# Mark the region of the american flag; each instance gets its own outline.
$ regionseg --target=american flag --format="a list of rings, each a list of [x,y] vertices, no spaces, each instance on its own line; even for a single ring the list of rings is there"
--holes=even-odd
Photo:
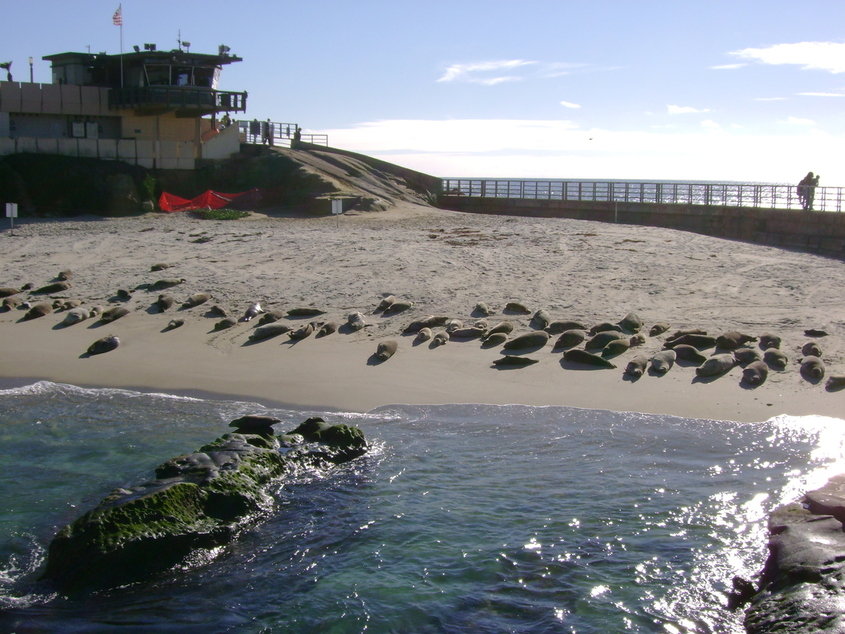
[[[120,5],[114,13],[112,20],[113,20],[113,24],[121,27],[123,23],[122,18],[122,5]]]

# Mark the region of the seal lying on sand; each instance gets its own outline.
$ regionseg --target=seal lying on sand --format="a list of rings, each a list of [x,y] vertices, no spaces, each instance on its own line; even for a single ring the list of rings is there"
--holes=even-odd
[[[529,357],[506,355],[493,361],[492,364],[497,367],[524,367],[538,363],[539,359],[533,359]]]
[[[620,320],[619,324],[626,332],[636,333],[640,331],[644,324],[637,314],[633,312],[629,312]]]
[[[315,326],[314,322],[310,322],[302,326],[295,330],[288,332],[290,339],[295,340],[301,340],[306,338],[313,334],[315,330]]]
[[[364,317],[362,313],[358,312],[354,312],[349,314],[347,318],[347,323],[348,327],[354,331],[362,330],[367,324]]]
[[[755,336],[744,334],[737,331],[730,331],[719,335],[716,339],[716,346],[721,349],[728,350],[733,350],[749,342],[757,341],[757,337]]]
[[[183,302],[182,307],[184,309],[192,308],[200,305],[212,299],[212,295],[209,293],[200,292],[191,295]]]
[[[173,319],[168,322],[168,324],[164,330],[167,331],[173,330],[180,327],[184,325],[185,322],[184,319]]]
[[[311,307],[297,307],[299,308],[294,308],[287,311],[287,315],[291,317],[301,317],[316,316],[326,313],[323,310]]]
[[[650,364],[651,370],[658,374],[662,375],[665,374],[674,366],[677,356],[674,350],[669,349],[658,352],[650,360]]]
[[[105,323],[109,323],[114,321],[126,315],[130,312],[127,308],[120,306],[111,308],[103,312],[100,316],[100,321]]]
[[[488,306],[488,304],[484,302],[478,302],[474,308],[474,312],[481,315],[490,316],[495,312]]]
[[[740,366],[745,367],[752,363],[762,360],[759,351],[753,348],[745,347],[740,347],[733,351],[734,358]]]
[[[531,312],[523,303],[514,301],[512,302],[508,302],[505,307],[503,312],[523,314],[530,314]]]
[[[62,322],[63,325],[67,326],[75,324],[88,319],[90,316],[89,310],[85,308],[78,307],[69,310]]]
[[[806,356],[822,357],[822,352],[821,348],[816,341],[811,341],[806,343],[802,347],[802,354]]]
[[[565,331],[560,335],[553,346],[553,350],[557,351],[565,348],[577,346],[587,338],[588,334],[587,330],[580,329],[576,330],[574,329]]]
[[[780,336],[775,335],[767,333],[760,336],[759,341],[759,347],[764,350],[771,348],[780,348],[782,340]]]
[[[677,345],[682,344],[690,345],[700,350],[710,348],[716,346],[716,338],[705,334],[693,333],[685,333],[673,338],[668,339],[664,344],[664,348],[673,348]]]
[[[549,323],[545,329],[551,335],[561,334],[566,331],[571,330],[581,330],[586,331],[588,327],[581,322],[569,320],[556,320]]]
[[[549,334],[544,331],[536,331],[534,332],[526,333],[518,336],[508,341],[504,345],[504,349],[510,350],[515,349],[541,347],[545,345],[549,339]]]
[[[385,361],[394,355],[398,348],[398,344],[396,340],[387,340],[379,343],[375,355],[378,360]]]
[[[822,379],[825,374],[825,366],[823,361],[817,356],[805,356],[801,361],[800,370],[801,376],[810,381],[814,381]]]
[[[249,337],[249,340],[254,341],[259,341],[271,338],[288,332],[292,329],[289,325],[277,322],[273,322],[256,328]]]
[[[602,350],[601,355],[606,358],[609,358],[617,356],[625,352],[631,347],[637,346],[643,344],[645,341],[645,337],[640,334],[635,334],[634,336],[611,340]]]
[[[119,346],[120,342],[117,336],[109,335],[95,341],[88,347],[87,352],[90,355],[101,354],[115,349]]]
[[[563,358],[567,361],[575,363],[610,369],[617,368],[614,364],[598,355],[586,351],[581,349],[571,349],[564,352]]]
[[[440,331],[433,336],[431,346],[435,347],[446,344],[450,339],[450,335],[445,331]]]
[[[21,319],[21,321],[26,321],[42,317],[52,312],[53,308],[51,304],[47,302],[39,302],[32,306]]]
[[[543,329],[547,328],[551,321],[551,317],[548,312],[544,309],[540,309],[535,312],[531,319],[531,323],[536,324],[539,328]]]
[[[404,301],[393,301],[389,306],[385,308],[382,314],[385,315],[393,315],[398,313],[409,309],[414,306],[414,302]]]
[[[65,281],[61,281],[46,285],[30,292],[33,294],[49,294],[62,292],[70,288],[70,283]]]
[[[176,286],[181,284],[185,282],[185,278],[167,278],[158,280],[149,286],[149,290],[155,291],[162,290]]]
[[[248,322],[254,318],[259,314],[264,312],[259,302],[255,302],[246,309],[240,320],[244,322]]]
[[[21,289],[12,287],[0,287],[0,298],[9,297],[21,293]]]
[[[686,344],[678,344],[672,348],[676,354],[676,359],[687,361],[697,365],[701,365],[707,359],[706,355],[702,354],[698,349],[693,346]]]
[[[670,324],[666,322],[658,322],[651,327],[649,331],[649,335],[653,337],[665,333],[670,328]]]
[[[768,373],[768,366],[761,360],[757,360],[748,364],[743,370],[742,383],[753,386],[758,386],[763,384],[766,380]]]
[[[644,374],[649,361],[649,358],[645,355],[638,355],[628,362],[623,375],[635,378],[639,378]]]
[[[511,322],[500,322],[495,325],[489,328],[485,334],[485,338],[498,333],[510,334],[514,328],[514,324]]]
[[[623,333],[616,331],[603,331],[594,335],[586,341],[584,346],[586,350],[601,350],[612,341],[626,337]]]
[[[508,338],[508,334],[504,332],[498,332],[485,337],[483,340],[482,347],[487,348],[495,347],[499,345],[502,345],[507,342]]]
[[[696,368],[696,375],[699,377],[714,377],[722,375],[728,372],[738,363],[732,354],[725,353],[714,355],[708,358],[700,367]]]
[[[396,301],[396,297],[393,295],[389,295],[381,300],[381,301],[376,308],[376,311],[384,311]]]
[[[416,341],[421,343],[431,339],[433,337],[433,333],[431,329],[426,327],[420,329],[417,333],[415,340]]]
[[[158,298],[154,304],[160,312],[164,312],[173,306],[175,302],[175,298],[173,296],[166,294],[160,294]]]
[[[331,321],[330,322],[326,322],[320,325],[314,338],[321,338],[333,333],[337,331],[339,325],[335,322]]]
[[[787,366],[788,362],[788,358],[786,354],[780,350],[775,348],[770,348],[764,351],[763,361],[771,368],[779,370],[784,370]]]
[[[271,310],[264,313],[261,317],[258,322],[259,325],[263,325],[275,322],[285,317],[286,316],[286,312],[282,310]]]

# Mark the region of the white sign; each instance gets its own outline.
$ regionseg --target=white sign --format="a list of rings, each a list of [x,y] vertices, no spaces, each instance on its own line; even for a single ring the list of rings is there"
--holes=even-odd
[[[10,218],[14,218],[18,217],[18,203],[6,203],[6,217]]]
[[[331,210],[332,214],[337,215],[343,213],[343,199],[331,199]]]

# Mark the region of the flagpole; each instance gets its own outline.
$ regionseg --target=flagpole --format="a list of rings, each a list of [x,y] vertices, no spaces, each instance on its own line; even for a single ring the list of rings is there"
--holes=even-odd
[[[121,88],[125,87],[124,86],[124,79],[123,56],[123,30],[122,7],[122,3],[121,3],[118,10],[119,10],[121,14],[120,25],[120,61],[121,83]]]

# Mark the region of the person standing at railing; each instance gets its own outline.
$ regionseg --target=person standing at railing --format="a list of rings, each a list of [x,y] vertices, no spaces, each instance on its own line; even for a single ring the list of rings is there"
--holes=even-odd
[[[810,192],[812,185],[813,187],[814,176],[813,172],[808,172],[806,176],[800,181],[797,187],[797,193],[802,209],[807,210],[811,208],[810,199]]]
[[[812,211],[814,202],[815,190],[819,183],[820,176],[817,173],[814,178],[811,179],[807,189],[807,209]]]

